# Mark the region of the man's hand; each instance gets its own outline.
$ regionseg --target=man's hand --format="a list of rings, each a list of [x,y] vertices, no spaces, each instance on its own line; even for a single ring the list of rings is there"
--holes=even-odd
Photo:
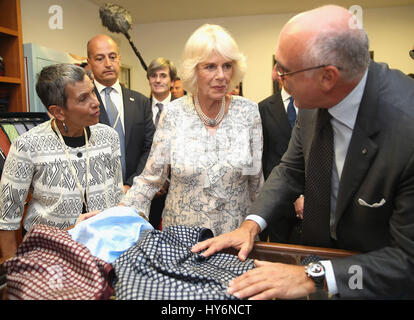
[[[286,299],[293,299],[307,296],[309,294],[315,292],[315,283],[306,275],[304,266],[299,266],[255,260],[255,268],[232,280],[229,284],[227,292],[241,299],[248,298],[254,300],[260,300],[277,298]]]
[[[304,200],[304,196],[302,194],[301,196],[297,198],[297,199],[294,203],[295,213],[296,211],[296,217],[300,219],[303,219]]]
[[[227,248],[231,247],[239,250],[238,256],[241,261],[245,261],[248,255],[253,248],[254,240],[255,236],[260,232],[260,228],[257,223],[251,220],[245,220],[239,228],[231,232],[206,240],[195,245],[192,249],[193,253],[199,252],[206,249],[206,251],[202,253],[203,256],[208,257],[215,253]]]

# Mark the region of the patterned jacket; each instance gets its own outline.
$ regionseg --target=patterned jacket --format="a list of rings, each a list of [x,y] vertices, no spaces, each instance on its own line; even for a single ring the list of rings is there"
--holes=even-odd
[[[43,224],[64,229],[74,224],[76,220],[82,212],[83,202],[71,169],[59,138],[51,127],[50,120],[30,130],[14,140],[5,163],[0,184],[0,230],[15,230],[19,229],[24,210],[25,201],[29,192],[33,195],[28,205],[23,225],[27,231],[34,225]],[[89,179],[89,189],[87,201],[89,211],[100,210],[117,205],[123,193],[122,189],[119,139],[115,130],[103,124],[97,124],[89,128],[91,132],[87,150],[85,145],[77,148],[66,147],[84,193],[86,188],[86,159],[88,155],[90,160]]]

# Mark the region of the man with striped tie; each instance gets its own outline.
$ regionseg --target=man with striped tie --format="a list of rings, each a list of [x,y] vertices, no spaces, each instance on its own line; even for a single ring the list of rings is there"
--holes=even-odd
[[[125,193],[133,183],[133,178],[141,173],[144,167],[149,154],[155,129],[152,117],[151,105],[149,99],[140,93],[126,88],[119,83],[119,75],[121,59],[117,45],[113,39],[105,35],[97,35],[89,41],[87,47],[88,61],[94,76],[95,92],[100,103],[100,114],[99,121],[112,127],[117,131],[120,137],[121,145],[121,159],[123,170],[123,181]]]

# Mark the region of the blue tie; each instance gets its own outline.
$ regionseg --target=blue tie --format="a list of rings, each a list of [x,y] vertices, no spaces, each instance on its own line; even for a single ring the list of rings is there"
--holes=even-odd
[[[116,120],[118,116],[118,112],[110,97],[110,92],[114,89],[111,87],[107,87],[103,90],[105,90],[105,101],[106,109],[108,116],[110,124],[113,127]],[[123,130],[122,125],[120,120],[119,119],[115,128],[114,128],[117,132],[119,136],[120,141],[121,153],[121,160],[123,179],[126,180],[126,174],[125,151],[125,136]]]
[[[290,123],[292,128],[293,128],[295,123],[296,117],[296,111],[294,107],[294,101],[293,97],[288,98],[290,99],[287,110],[287,113],[288,119]]]

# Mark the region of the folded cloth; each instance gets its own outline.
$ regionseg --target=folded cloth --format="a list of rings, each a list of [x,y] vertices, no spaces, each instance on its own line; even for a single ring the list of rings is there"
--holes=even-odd
[[[14,257],[3,263],[7,273],[7,298],[11,300],[90,300],[109,299],[114,292],[108,281],[111,275],[112,266],[104,261],[93,256],[85,246],[72,240],[67,231],[44,225],[36,225],[26,234]]]
[[[88,248],[93,255],[109,263],[115,261],[121,254],[127,250],[138,240],[140,235],[143,230],[153,229],[152,225],[146,220],[133,208],[129,207],[118,206],[107,209],[92,217],[79,223],[72,229],[68,231],[73,240],[83,244]]]
[[[211,300],[238,299],[226,292],[229,281],[254,267],[253,259],[248,259],[244,262],[240,261],[237,256],[223,253],[217,253],[207,259],[200,254],[191,252],[191,247],[198,242],[213,236],[211,230],[205,228],[181,226],[169,226],[162,231],[156,230],[144,231],[137,243],[117,259],[113,264],[115,274],[112,283],[117,299],[122,300],[175,300],[196,300],[207,299]]]

